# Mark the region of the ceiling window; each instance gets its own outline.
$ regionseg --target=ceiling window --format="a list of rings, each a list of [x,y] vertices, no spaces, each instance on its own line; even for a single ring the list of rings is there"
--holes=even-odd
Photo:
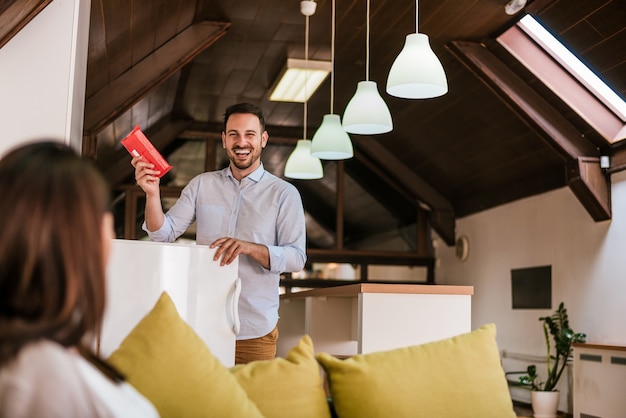
[[[551,89],[610,143],[624,139],[626,118],[626,102],[610,87],[538,21],[530,15],[525,15],[517,24],[498,37],[498,41],[539,79]]]

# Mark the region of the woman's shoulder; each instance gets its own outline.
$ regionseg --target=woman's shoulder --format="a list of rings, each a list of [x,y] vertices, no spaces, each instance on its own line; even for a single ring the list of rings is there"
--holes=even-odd
[[[144,398],[130,390],[127,384],[117,385],[110,381],[77,353],[51,341],[43,340],[24,347],[15,359],[8,364],[0,372],[0,416],[22,417],[39,416],[55,417],[116,416],[130,416],[117,406],[127,407],[129,412],[134,411],[136,416],[154,416],[156,411]]]
[[[61,377],[77,373],[77,368],[74,366],[75,362],[74,356],[68,349],[57,343],[49,340],[39,340],[23,347],[19,352],[16,358],[7,365],[8,372],[17,376],[30,377],[34,379],[40,378],[48,373],[62,370]]]
[[[43,340],[24,346],[15,358],[4,366],[0,374],[0,405],[2,405],[2,413],[6,416],[35,416],[39,413],[51,416],[61,416],[68,411],[54,409],[59,408],[69,399],[73,399],[70,407],[67,403],[65,407],[80,410],[88,407],[86,398],[78,395],[85,389],[80,385],[81,378],[73,354],[59,344],[51,341]]]

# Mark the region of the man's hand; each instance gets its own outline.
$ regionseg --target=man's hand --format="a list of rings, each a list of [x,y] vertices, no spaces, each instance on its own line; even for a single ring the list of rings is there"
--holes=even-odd
[[[263,245],[228,237],[224,237],[216,240],[210,245],[210,248],[217,248],[214,257],[214,262],[221,258],[220,265],[222,266],[231,264],[239,255],[243,254],[251,257],[266,269],[270,269],[269,251],[267,247]]]
[[[154,165],[146,161],[143,157],[139,156],[140,157],[132,157],[131,164],[135,169],[135,178],[137,183],[142,189],[146,193],[147,197],[159,195],[159,189],[160,179],[156,176],[159,174],[159,170],[154,170]]]
[[[157,176],[159,171],[153,169],[154,165],[148,162],[140,156],[132,158],[131,163],[135,170],[135,178],[137,183],[146,194],[145,219],[146,225],[149,231],[156,231],[163,225],[164,219],[164,214],[162,208],[160,197],[160,180]]]

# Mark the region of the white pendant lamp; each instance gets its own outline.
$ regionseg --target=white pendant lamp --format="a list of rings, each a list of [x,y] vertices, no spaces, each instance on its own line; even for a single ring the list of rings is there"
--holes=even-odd
[[[311,153],[311,141],[307,139],[299,139],[297,143],[296,147],[286,162],[284,174],[288,178],[307,180],[323,178],[323,167],[320,159],[312,156]]]
[[[392,131],[393,125],[391,115],[389,110],[386,104],[378,92],[377,83],[373,81],[360,81],[357,85],[357,89],[355,94],[349,102],[344,113],[343,122],[344,129],[348,132],[352,133],[365,135],[380,134]]]
[[[348,159],[353,157],[353,147],[348,133],[343,129],[339,115],[333,113],[334,93],[334,57],[335,35],[335,0],[332,0],[331,60],[332,65],[331,74],[331,86],[330,113],[324,115],[322,123],[312,138],[311,151],[311,155],[318,158],[328,160],[335,160]]]
[[[346,131],[350,133],[366,135],[379,134],[390,132],[393,128],[391,114],[385,102],[378,92],[377,83],[369,80],[369,28],[370,0],[367,0],[366,46],[366,80],[358,83],[356,93],[348,103],[344,112],[343,119],[343,126]]]
[[[296,147],[289,157],[286,163],[284,173],[285,177],[304,180],[319,179],[323,177],[323,168],[320,159],[311,155],[311,141],[307,139],[307,99],[304,103],[303,139],[298,140]],[[314,1],[301,1],[301,12],[306,16],[305,51],[305,60],[308,64],[308,48],[309,26],[309,16],[315,12],[316,6]],[[306,86],[305,88],[305,96],[306,94]]]
[[[386,90],[388,94],[401,98],[416,99],[422,99],[438,97],[447,93],[448,89],[447,80],[442,64],[431,49],[428,35],[418,32],[418,1],[416,0],[416,33],[407,35],[404,47],[393,63],[388,76]]]
[[[339,115],[330,113],[323,116],[323,122],[314,135],[312,141],[311,155],[326,160],[333,160],[348,159],[353,157],[353,147],[349,135],[342,127]]]

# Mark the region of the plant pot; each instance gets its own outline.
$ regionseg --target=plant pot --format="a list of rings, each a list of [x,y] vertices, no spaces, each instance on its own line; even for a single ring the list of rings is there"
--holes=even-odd
[[[533,416],[536,418],[557,418],[558,404],[559,404],[560,392],[556,391],[531,391],[531,403],[533,411]]]

